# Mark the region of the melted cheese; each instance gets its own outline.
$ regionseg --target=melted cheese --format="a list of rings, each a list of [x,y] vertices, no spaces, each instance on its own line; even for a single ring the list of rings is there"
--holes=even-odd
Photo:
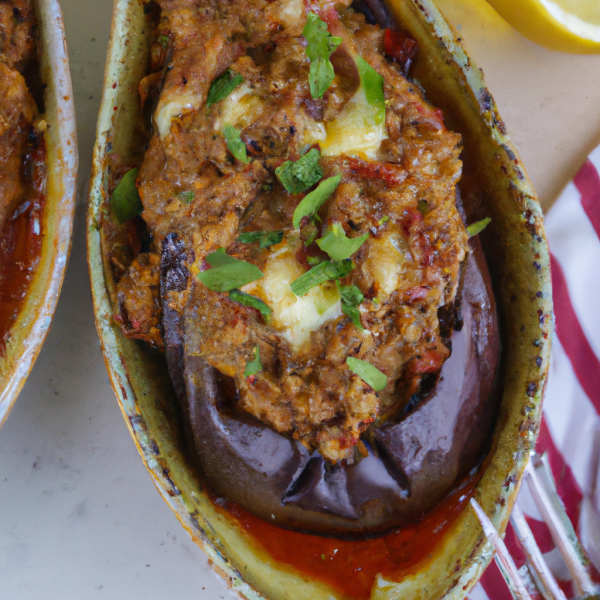
[[[172,120],[177,117],[193,111],[197,109],[197,97],[192,94],[173,94],[167,101],[159,106],[155,114],[155,121],[160,137],[164,139],[169,134]]]
[[[369,252],[363,268],[368,272],[379,285],[379,289],[386,295],[392,294],[399,286],[405,257],[400,245],[400,238],[396,233],[378,238],[372,237],[369,241]]]
[[[326,123],[326,139],[320,142],[323,156],[356,155],[365,156],[372,159],[376,158],[382,141],[388,137],[384,120],[379,117],[378,109],[369,104],[362,85],[346,104],[333,121]]]
[[[296,259],[293,252],[287,244],[271,254],[263,271],[265,276],[258,281],[243,287],[242,291],[261,297],[273,309],[273,323],[283,334],[296,351],[310,339],[310,333],[316,330],[328,320],[337,318],[342,315],[339,291],[334,282],[328,282],[312,289],[304,297],[296,297],[291,290],[290,284],[304,273],[304,269]]]
[[[305,22],[304,13],[304,0],[279,0],[271,4],[271,13],[285,28],[299,28],[299,23]]]
[[[224,125],[228,123],[239,129],[244,128],[251,124],[256,118],[263,103],[259,97],[252,94],[252,87],[246,82],[236,88],[224,99],[218,103],[219,117],[215,120],[214,131],[221,131]]]

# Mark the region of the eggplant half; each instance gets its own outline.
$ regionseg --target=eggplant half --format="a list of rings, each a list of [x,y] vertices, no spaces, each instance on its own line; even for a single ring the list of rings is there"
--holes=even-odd
[[[0,244],[0,260],[11,257],[24,263],[20,272],[13,272],[10,262],[0,265],[0,286],[2,298],[0,304],[0,424],[5,421],[37,357],[50,326],[62,284],[70,250],[74,213],[78,157],[75,118],[71,81],[61,9],[57,0],[35,0],[31,3],[20,2],[2,4],[3,32],[6,64],[0,64],[3,75],[3,93],[13,94],[29,85],[23,95],[35,98],[37,107],[33,108],[33,100],[25,101],[31,107],[21,112],[21,122],[27,121],[26,111],[37,113],[26,143],[24,166],[19,165],[23,181],[33,181],[25,195],[17,195],[10,201],[18,185],[1,186],[3,206],[0,215],[3,232]],[[27,62],[17,56],[26,38],[22,31],[35,19],[33,42],[29,47]],[[10,160],[3,151],[3,168],[10,168]],[[18,70],[23,71],[24,77],[13,75]],[[2,126],[3,135],[7,127],[5,121]],[[31,4],[36,16],[31,15]],[[8,81],[14,76],[13,85]]]
[[[452,332],[452,354],[442,368],[442,378],[432,393],[402,420],[378,427],[370,441],[375,451],[351,466],[333,468],[301,444],[276,434],[262,424],[217,409],[230,384],[186,345],[178,315],[163,299],[182,290],[189,276],[181,240],[171,235],[163,240],[160,269],[166,356],[125,336],[112,317],[118,310],[117,288],[110,256],[115,230],[105,225],[109,209],[111,170],[141,164],[145,148],[144,119],[138,95],[138,84],[148,73],[151,48],[150,5],[133,0],[120,0],[115,7],[90,190],[88,252],[97,327],[113,385],[130,430],[156,486],[191,535],[206,550],[220,572],[248,598],[350,598],[354,596],[326,578],[313,577],[269,552],[244,526],[244,520],[222,508],[220,495],[283,527],[358,539],[422,517],[476,464],[483,448],[489,449],[472,492],[500,531],[505,528],[539,424],[542,398],[547,375],[553,319],[548,256],[539,203],[482,78],[432,2],[411,0],[360,3],[355,6],[383,26],[399,26],[415,39],[420,50],[410,73],[431,103],[442,110],[447,127],[463,136],[463,175],[459,187],[467,223],[490,217],[492,222],[473,246],[462,277],[462,329]],[[371,599],[464,597],[492,557],[476,519],[463,504],[458,515],[434,537],[433,550],[413,561],[400,578],[381,573],[372,580]],[[437,449],[439,435],[452,439],[440,465],[430,451]],[[199,457],[201,478],[190,455],[190,445]],[[191,416],[180,429],[179,406]],[[355,507],[369,505],[360,521]],[[499,413],[485,406],[498,399]],[[234,489],[243,490],[238,497],[230,497]],[[499,343],[504,350],[498,365]]]

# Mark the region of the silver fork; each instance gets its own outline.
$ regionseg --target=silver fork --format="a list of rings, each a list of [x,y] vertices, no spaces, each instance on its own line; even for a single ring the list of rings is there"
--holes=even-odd
[[[578,600],[600,600],[600,587],[593,582],[590,576],[590,561],[574,530],[541,457],[534,452],[525,471],[525,479],[532,498],[547,526],[558,549],[572,577],[575,595]],[[529,569],[537,588],[546,600],[567,600],[546,563],[517,501],[514,506],[511,516],[511,522],[521,546],[527,558]],[[503,541],[480,505],[472,498],[470,502],[481,524],[486,536],[495,549],[495,559],[515,600],[531,600],[531,597]]]

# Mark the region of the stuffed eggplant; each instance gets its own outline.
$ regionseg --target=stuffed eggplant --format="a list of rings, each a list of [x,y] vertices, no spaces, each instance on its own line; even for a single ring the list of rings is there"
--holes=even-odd
[[[245,565],[244,579],[267,597],[284,597],[288,573],[299,597],[325,597],[396,597],[433,556],[457,573],[450,582],[431,574],[431,597],[441,596],[468,574],[481,540],[463,510],[465,498],[473,493],[493,499],[489,512],[502,514],[523,466],[520,456],[533,441],[544,378],[550,310],[544,241],[537,203],[485,88],[473,91],[476,76],[439,42],[453,42],[434,6],[413,4],[279,2],[128,2],[117,8],[114,24],[140,54],[140,63],[124,72],[113,40],[105,87],[123,91],[107,97],[100,122],[95,181],[91,193],[90,258],[99,329],[137,441],[151,442],[153,473],[160,463],[172,496],[193,504],[192,518],[239,571]],[[523,295],[510,294],[523,331],[537,332],[537,380],[527,371],[527,385],[517,393],[511,384],[526,365],[516,363],[509,332],[506,291],[525,283],[507,259],[533,249],[504,228],[520,217],[538,256],[535,285],[526,310]],[[364,557],[364,543],[387,544],[387,559],[368,568],[356,588],[344,574],[334,577],[276,550],[299,541],[311,556],[329,539],[338,564]],[[513,426],[525,402],[533,418],[523,422],[507,463],[500,431]],[[433,528],[426,544],[408,543],[399,555],[389,550],[400,538]],[[147,412],[140,394],[159,395],[160,424]],[[482,249],[475,233],[491,218]],[[110,107],[117,113],[111,128],[103,124]],[[134,389],[122,387],[123,376],[129,377]],[[496,315],[495,282],[502,317]],[[107,344],[121,354],[115,363]],[[398,583],[381,584],[382,573]],[[496,487],[501,472],[508,488]],[[267,553],[269,566],[256,567]],[[509,354],[500,362],[501,344]]]
[[[47,331],[61,284],[69,248],[74,204],[74,189],[77,161],[73,105],[60,8],[52,1],[10,0],[0,4],[0,204],[0,421],[4,420],[31,367]]]

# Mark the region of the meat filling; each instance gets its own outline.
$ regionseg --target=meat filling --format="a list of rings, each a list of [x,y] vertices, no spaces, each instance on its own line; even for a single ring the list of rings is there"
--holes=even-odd
[[[144,219],[153,238],[151,252],[134,261],[118,284],[124,334],[159,344],[161,309],[157,293],[157,266],[164,239],[175,234],[185,250],[189,278],[183,291],[169,291],[164,301],[181,315],[188,352],[201,358],[235,383],[237,406],[279,432],[288,434],[330,461],[351,460],[366,428],[397,413],[418,390],[424,375],[438,372],[450,353],[440,332],[438,310],[453,303],[469,239],[456,205],[456,185],[461,175],[460,136],[446,129],[440,112],[427,103],[419,87],[404,77],[401,65],[385,55],[384,31],[342,3],[332,5],[288,0],[221,1],[159,0],[162,13],[152,54],[155,71],[139,85],[143,100],[150,103],[151,91],[163,85],[153,117],[153,133],[138,178]],[[322,96],[315,95],[310,83],[314,70],[307,49],[307,19],[316,19],[340,42],[329,57],[334,76]],[[217,268],[224,255],[259,269],[261,275],[227,290],[206,284],[205,273]],[[311,213],[302,207],[332,178],[340,179],[334,190]],[[329,269],[340,271],[300,292],[295,283],[313,269],[309,278]],[[387,382],[382,386],[376,384],[348,358],[375,369]],[[235,79],[238,83],[225,96],[214,101],[215,85]],[[284,175],[290,164],[305,166],[294,171],[301,180],[297,188]],[[264,233],[273,234],[269,243],[258,241]]]
[[[34,48],[34,39],[33,35],[34,21],[33,9],[30,0],[13,0],[0,2],[0,233],[6,222],[26,199],[31,183],[26,174],[28,145],[37,108],[21,72],[32,59]]]

